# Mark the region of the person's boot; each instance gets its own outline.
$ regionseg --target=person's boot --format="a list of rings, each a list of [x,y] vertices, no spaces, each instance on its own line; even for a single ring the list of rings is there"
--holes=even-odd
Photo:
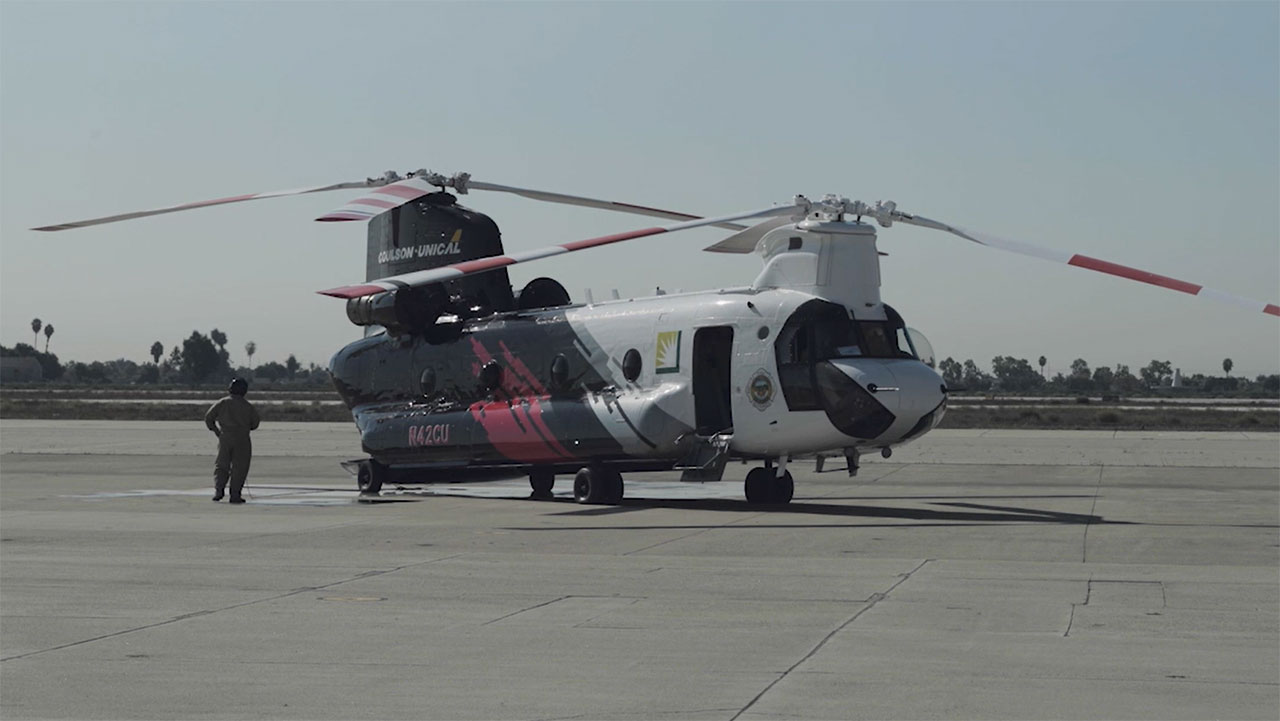
[[[241,504],[245,503],[245,499],[241,496],[235,495],[230,498],[228,502],[231,504]]]
[[[216,488],[214,496],[212,498],[213,501],[220,501],[224,496],[224,491],[220,488]]]

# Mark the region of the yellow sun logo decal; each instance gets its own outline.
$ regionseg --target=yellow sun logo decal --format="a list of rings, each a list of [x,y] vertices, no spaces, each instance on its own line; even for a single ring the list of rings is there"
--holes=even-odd
[[[657,336],[655,362],[655,372],[660,373],[678,372],[679,366],[681,331],[669,331],[659,332]]]

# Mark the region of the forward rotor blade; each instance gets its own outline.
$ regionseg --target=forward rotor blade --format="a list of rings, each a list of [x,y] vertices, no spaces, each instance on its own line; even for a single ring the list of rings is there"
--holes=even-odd
[[[797,204],[750,211],[712,218],[706,218],[581,240],[508,255],[494,256],[374,280],[359,284],[317,291],[321,294],[349,299],[405,288],[456,279],[464,276],[552,256],[638,238],[706,226],[717,225],[743,219],[783,215],[803,214],[806,208]]]
[[[444,177],[430,175],[415,177],[386,185],[354,199],[338,209],[315,219],[324,222],[367,220],[377,215],[442,189],[441,183],[454,183],[461,194],[473,189],[509,193],[541,201],[580,206],[674,220],[699,220],[701,216],[631,204],[477,181],[465,176]],[[742,230],[747,226],[728,222],[712,224],[731,230]]]
[[[764,235],[770,231],[793,222],[790,218],[771,218],[732,235],[717,243],[702,249],[711,252],[744,254],[753,252],[759,241]]]
[[[1080,254],[1050,249],[986,234],[967,230],[919,216],[895,212],[892,220],[945,231],[975,243],[1033,257],[1083,268],[1231,304],[1254,311],[1280,316],[1280,306],[1251,299],[1184,281]]]
[[[348,182],[320,186],[236,196],[211,200],[188,203],[156,209],[128,213],[66,223],[33,228],[38,231],[58,231],[122,221],[200,208],[268,198],[281,197],[327,191],[370,187],[387,182],[380,179],[372,179],[364,181]]]

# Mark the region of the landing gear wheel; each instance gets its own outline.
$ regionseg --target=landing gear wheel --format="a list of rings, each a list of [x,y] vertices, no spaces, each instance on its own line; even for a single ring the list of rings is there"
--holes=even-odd
[[[574,477],[574,497],[577,502],[583,504],[602,504],[615,505],[621,502],[624,491],[624,484],[621,476],[617,471],[597,466],[591,466],[580,469]]]
[[[755,504],[767,503],[771,482],[772,470],[761,467],[757,467],[748,472],[744,485],[745,495],[748,503]]]
[[[553,496],[552,491],[555,480],[555,474],[551,469],[543,468],[535,468],[530,470],[529,477],[533,498],[550,498]]]
[[[773,479],[772,492],[773,495],[770,502],[778,504],[789,504],[793,498],[794,490],[794,482],[792,476],[789,471],[784,473],[782,477]]]
[[[794,492],[794,483],[792,475],[785,471],[782,477],[776,477],[774,469],[759,467],[750,471],[745,479],[744,488],[747,501],[753,504],[787,504],[792,500]]]
[[[360,463],[356,477],[357,485],[362,495],[374,495],[378,494],[388,474],[387,466],[372,459]]]

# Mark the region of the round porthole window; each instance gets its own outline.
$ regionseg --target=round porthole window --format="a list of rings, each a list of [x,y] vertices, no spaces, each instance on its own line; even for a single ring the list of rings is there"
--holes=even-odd
[[[762,340],[766,339],[769,336],[770,332],[769,328],[766,326],[761,326],[757,332],[757,337]]]
[[[627,351],[623,358],[622,367],[624,377],[629,381],[634,382],[639,376],[642,370],[642,359],[639,351],[633,348]]]

